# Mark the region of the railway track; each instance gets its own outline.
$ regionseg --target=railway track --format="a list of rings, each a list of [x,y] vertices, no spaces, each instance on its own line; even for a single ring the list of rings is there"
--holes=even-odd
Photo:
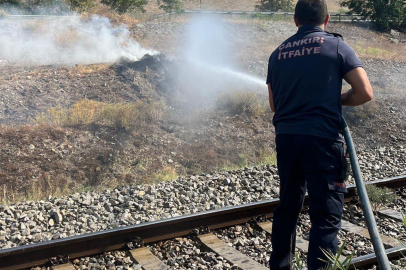
[[[266,219],[272,217],[273,210],[277,207],[279,200],[274,199],[265,201],[247,204],[162,220],[143,223],[125,227],[41,243],[0,250],[0,269],[25,269],[41,265],[47,265],[57,257],[64,257],[66,264],[51,267],[55,269],[75,269],[69,261],[87,256],[91,256],[105,252],[123,249],[128,249],[128,244],[138,247],[129,251],[131,255],[144,269],[169,269],[166,265],[154,256],[144,245],[148,245],[162,241],[195,234],[197,240],[208,249],[215,252],[240,269],[267,269],[264,265],[260,264],[226,244],[209,231],[251,222],[255,224],[255,228],[270,234],[272,223]],[[389,258],[398,258],[405,249],[397,240],[386,236],[382,236]],[[386,187],[394,189],[406,186],[406,175],[371,182],[367,183],[381,187]],[[376,263],[376,258],[374,254],[370,254],[353,259],[353,265],[359,269]],[[369,234],[366,229],[353,224],[347,221],[343,221],[343,230],[368,238]],[[346,202],[356,199],[356,189],[353,185],[348,187],[348,193],[345,198]],[[401,219],[400,213],[390,210],[385,210],[381,214],[396,220]],[[306,252],[308,242],[299,238],[297,242],[298,249]]]
[[[184,13],[187,14],[195,14],[218,15],[237,15],[260,16],[286,16],[293,17],[295,13],[291,12],[270,12],[248,11],[228,11],[212,10],[214,11],[206,10],[185,10]],[[334,13],[330,13],[331,18],[329,22],[368,22],[371,20],[365,20],[361,15],[357,14],[348,14]]]
[[[195,14],[218,15],[231,15],[266,16],[284,16],[293,17],[294,13],[290,12],[266,12],[244,11],[226,11],[192,10],[185,10],[184,13],[187,14]],[[80,18],[80,16],[74,15],[8,15],[2,18],[5,19],[14,19],[18,20],[25,19],[65,19]],[[331,18],[330,22],[342,22],[346,23],[351,22],[368,22],[371,20],[366,20],[360,15],[356,14],[352,14],[330,13]],[[161,14],[156,17],[162,17],[168,14]]]

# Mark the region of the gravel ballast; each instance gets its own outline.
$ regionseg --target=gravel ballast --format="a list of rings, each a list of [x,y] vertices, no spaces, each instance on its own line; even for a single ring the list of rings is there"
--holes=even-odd
[[[195,175],[183,178],[170,182],[165,182],[154,185],[127,186],[99,193],[93,192],[77,193],[67,197],[55,198],[37,202],[28,201],[10,205],[0,205],[0,245],[1,249],[46,241],[134,224],[173,217],[269,199],[278,197],[279,190],[278,183],[279,178],[276,166],[262,166],[221,173]],[[360,157],[360,163],[363,168],[365,180],[374,180],[406,173],[404,147],[396,148],[382,148],[362,151]],[[379,166],[381,169],[371,169]],[[392,157],[398,157],[389,159],[388,154]]]

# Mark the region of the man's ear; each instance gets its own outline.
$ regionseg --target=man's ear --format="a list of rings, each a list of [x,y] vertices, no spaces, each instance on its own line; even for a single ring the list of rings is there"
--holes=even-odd
[[[296,26],[299,27],[299,23],[297,18],[294,14],[294,21]]]
[[[330,19],[330,14],[327,14],[327,15],[324,22],[324,26],[328,26],[327,25]]]

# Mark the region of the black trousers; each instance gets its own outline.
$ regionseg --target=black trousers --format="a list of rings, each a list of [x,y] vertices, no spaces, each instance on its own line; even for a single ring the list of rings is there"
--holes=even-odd
[[[316,270],[323,269],[327,264],[319,259],[326,259],[321,249],[329,250],[336,254],[338,244],[337,235],[340,228],[343,209],[344,193],[347,189],[340,176],[343,152],[343,143],[327,139],[304,135],[277,135],[276,139],[277,161],[280,178],[280,204],[274,212],[272,235],[272,252],[270,260],[270,270],[291,269],[295,252],[296,228],[299,214],[303,205],[306,189],[309,195],[309,211],[311,226],[307,262],[309,270]]]

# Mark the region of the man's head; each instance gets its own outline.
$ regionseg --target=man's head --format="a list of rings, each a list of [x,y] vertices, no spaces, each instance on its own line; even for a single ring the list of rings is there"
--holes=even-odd
[[[299,0],[296,5],[295,12],[295,21],[297,26],[308,25],[323,26],[327,24],[329,17],[327,10],[327,5],[325,0]]]

